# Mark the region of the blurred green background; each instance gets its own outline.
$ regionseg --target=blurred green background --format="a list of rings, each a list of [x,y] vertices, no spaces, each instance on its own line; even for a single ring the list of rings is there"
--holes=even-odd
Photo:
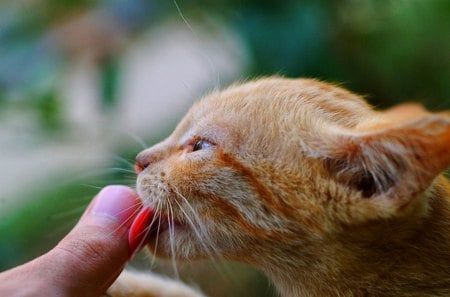
[[[381,108],[407,101],[421,102],[432,110],[450,109],[450,0],[353,0],[331,1],[312,0],[294,1],[219,0],[215,1],[115,0],[82,1],[28,0],[24,1],[1,1],[0,7],[0,159],[3,168],[0,179],[0,271],[19,264],[47,251],[72,227],[88,202],[103,185],[114,183],[134,185],[132,165],[136,153],[166,136],[193,101],[209,90],[225,86],[235,80],[274,74],[296,77],[313,77],[340,83],[352,90],[366,96],[371,103]],[[211,263],[184,266],[182,275],[185,280],[198,283],[210,296],[273,296],[273,290],[260,274],[239,265],[228,263],[218,271]],[[163,272],[167,270],[163,262],[155,268]],[[212,286],[208,276],[220,279]],[[142,260],[134,265],[148,268]]]

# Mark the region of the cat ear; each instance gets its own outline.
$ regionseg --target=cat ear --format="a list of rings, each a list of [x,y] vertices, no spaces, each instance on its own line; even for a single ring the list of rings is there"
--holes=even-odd
[[[333,178],[361,192],[362,196],[368,198],[380,198],[401,207],[406,205],[410,199],[425,191],[437,176],[450,166],[450,117],[444,113],[438,114],[431,114],[415,105],[405,106],[386,111],[379,119],[350,131],[327,128],[324,134],[309,135],[305,140],[307,141],[308,152],[324,160],[325,167]],[[417,112],[415,117],[411,112]],[[397,117],[397,121],[392,121]]]

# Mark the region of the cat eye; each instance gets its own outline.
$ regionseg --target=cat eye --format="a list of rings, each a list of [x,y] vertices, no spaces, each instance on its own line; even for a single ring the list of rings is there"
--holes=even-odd
[[[204,149],[208,148],[212,146],[213,146],[213,144],[203,139],[200,139],[196,141],[193,146],[193,152]]]

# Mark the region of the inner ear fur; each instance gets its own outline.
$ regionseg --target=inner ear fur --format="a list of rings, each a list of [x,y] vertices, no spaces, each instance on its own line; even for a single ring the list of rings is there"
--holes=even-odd
[[[396,176],[384,168],[368,169],[363,166],[359,163],[341,159],[326,158],[324,161],[324,166],[333,178],[353,189],[355,189],[360,192],[364,198],[370,198],[378,194],[385,193],[397,183]],[[403,166],[399,166],[397,171],[400,171]]]
[[[443,113],[439,114],[423,113],[421,108],[421,117],[417,119],[407,118],[406,122],[398,124],[394,122],[388,125],[384,124],[368,131],[353,131],[334,129],[330,129],[323,135],[309,136],[309,151],[324,160],[324,166],[333,178],[346,185],[361,192],[364,198],[381,197],[394,198],[389,200],[401,205],[408,203],[410,198],[425,191],[437,176],[450,166],[450,118]]]

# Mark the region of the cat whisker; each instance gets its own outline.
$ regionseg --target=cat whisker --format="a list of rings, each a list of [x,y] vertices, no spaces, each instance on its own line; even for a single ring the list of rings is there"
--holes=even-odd
[[[104,187],[100,186],[91,184],[83,183],[81,183],[80,186],[81,186],[94,189],[99,190],[100,190]],[[88,199],[93,199],[90,196],[89,197],[85,197],[86,201]]]
[[[143,140],[144,139],[134,134],[132,134],[128,132],[129,133],[126,133],[129,137],[133,139],[142,149],[145,149],[149,147],[148,143],[147,145],[146,142]]]
[[[174,239],[175,241],[174,226],[174,215],[172,206],[169,199],[168,201],[167,199],[169,210],[168,217],[169,237],[170,244],[171,250],[171,254],[173,269],[175,274],[175,278],[179,280],[179,275],[176,263],[175,250],[175,246]]]
[[[84,210],[86,207],[86,205],[81,205],[83,206],[72,208],[74,209],[69,209],[69,210],[57,213],[50,216],[49,219],[54,220],[67,219],[65,218],[71,217],[79,216]]]
[[[149,146],[143,139],[143,138],[135,134],[130,132],[129,129],[116,128],[115,127],[114,132],[122,137],[126,137],[132,140],[133,140],[133,142],[143,149],[145,149],[149,147]]]
[[[206,236],[202,236],[195,225],[192,221],[191,219],[176,199],[174,199],[180,208],[180,209],[188,221],[197,237],[199,242],[204,250],[205,254],[209,257],[214,268],[223,273],[224,273],[225,271],[228,276],[232,276],[233,275],[230,269],[225,265],[220,265],[216,260],[215,255],[219,255],[218,251],[217,250],[209,239],[209,235],[208,237],[205,231],[202,233]]]
[[[208,231],[204,229],[204,223],[203,225],[202,221],[194,209],[186,198],[180,193],[178,189],[174,186],[174,190],[178,197],[182,198],[184,202],[188,207],[201,231],[202,235],[204,235],[203,238],[200,234],[199,240],[203,243],[204,238],[205,239],[209,239]],[[209,242],[209,244],[213,250],[217,253],[217,251],[213,246],[212,242]],[[189,220],[190,218],[185,212],[186,218],[187,216]]]
[[[105,171],[114,172],[120,172],[131,173],[133,176],[134,177],[136,173],[135,172],[134,170],[128,169],[117,167],[108,167],[110,168],[106,168]]]
[[[115,176],[105,175],[101,176],[101,175],[98,176],[93,179],[95,183],[91,183],[91,185],[98,186],[101,188],[107,185],[116,184],[122,184],[126,185],[130,187],[134,187],[135,185],[136,179],[136,175],[133,173],[128,173],[128,172],[124,174],[120,173],[120,176],[114,175],[114,173],[111,173]],[[116,173],[118,172],[117,170]]]
[[[220,79],[220,74],[213,60],[209,54],[207,52],[201,51],[200,54],[205,58],[212,73],[213,74],[211,75],[216,77],[215,84],[214,88],[217,90],[220,89],[221,82]],[[199,37],[191,25],[187,20],[181,10],[181,9],[176,0],[173,1],[173,2],[180,17],[194,37],[200,44],[202,42],[201,41]]]
[[[158,220],[158,226],[156,234],[155,245],[153,254],[153,258],[151,263],[151,267],[154,267],[155,262],[156,258],[156,252],[158,245],[159,235],[161,224],[161,217],[162,216],[158,215],[159,219]],[[159,200],[155,213],[156,215],[161,210],[159,209],[161,205],[161,200]]]
[[[174,185],[174,190],[178,197],[182,198],[189,209],[200,228],[202,233],[196,236],[198,237],[200,236],[199,240],[209,257],[212,261],[212,265],[219,271],[225,275],[227,275],[229,279],[234,281],[234,274],[232,270],[227,265],[221,264],[217,261],[217,257],[220,255],[220,251],[219,251],[214,247],[214,243],[210,239],[207,230],[203,229],[204,225],[201,220],[197,213],[189,202],[187,198],[183,196]],[[186,217],[188,215],[185,213]],[[203,242],[206,240],[206,243]],[[202,234],[204,235],[202,238]],[[210,249],[208,247],[209,245]],[[180,208],[181,210],[181,205]]]
[[[161,205],[161,201],[159,199],[154,211],[155,213],[154,217],[155,221],[157,219],[158,221],[156,233],[155,244],[155,246],[152,254],[150,251],[150,253],[152,257],[150,264],[150,268],[153,268],[156,260],[156,251],[158,244],[159,233],[161,224],[161,217],[159,214]]]
[[[120,214],[126,212],[131,209],[142,205],[142,203],[143,202],[139,201],[130,206],[126,208],[121,210],[122,211],[117,212],[117,214]]]
[[[112,231],[108,234],[111,235],[116,232],[126,224],[139,212],[140,208],[136,208],[128,218]],[[126,210],[124,210],[122,211],[126,211],[141,204],[142,203],[136,203],[135,205],[131,206]]]
[[[210,249],[215,250],[213,246],[209,247],[208,246],[204,241],[204,238],[200,232],[197,227],[178,201],[175,198],[174,200],[177,204],[178,205],[180,210],[184,215],[187,221],[191,227],[199,241],[203,248],[205,252],[206,253],[207,253],[210,258],[213,259],[213,254]],[[199,224],[199,223],[200,222],[196,223]]]
[[[145,240],[152,228],[154,223],[156,222],[156,216],[153,216],[152,220],[148,226],[137,235],[137,237],[141,237],[139,236],[143,235],[145,236],[142,236],[142,240],[139,244],[137,250],[139,250],[145,244]]]
[[[118,161],[119,161],[125,165],[130,166],[128,167],[133,168],[135,163],[135,161],[134,160],[130,160],[125,158],[118,155],[113,155],[113,157],[112,158]]]
[[[109,168],[104,168],[93,170],[89,170],[89,172],[87,173],[82,174],[78,174],[66,180],[67,183],[71,183],[84,180],[101,176],[110,173],[112,173],[123,170],[130,170],[118,167],[111,167]],[[129,171],[132,172],[134,176],[135,175],[134,171]]]

